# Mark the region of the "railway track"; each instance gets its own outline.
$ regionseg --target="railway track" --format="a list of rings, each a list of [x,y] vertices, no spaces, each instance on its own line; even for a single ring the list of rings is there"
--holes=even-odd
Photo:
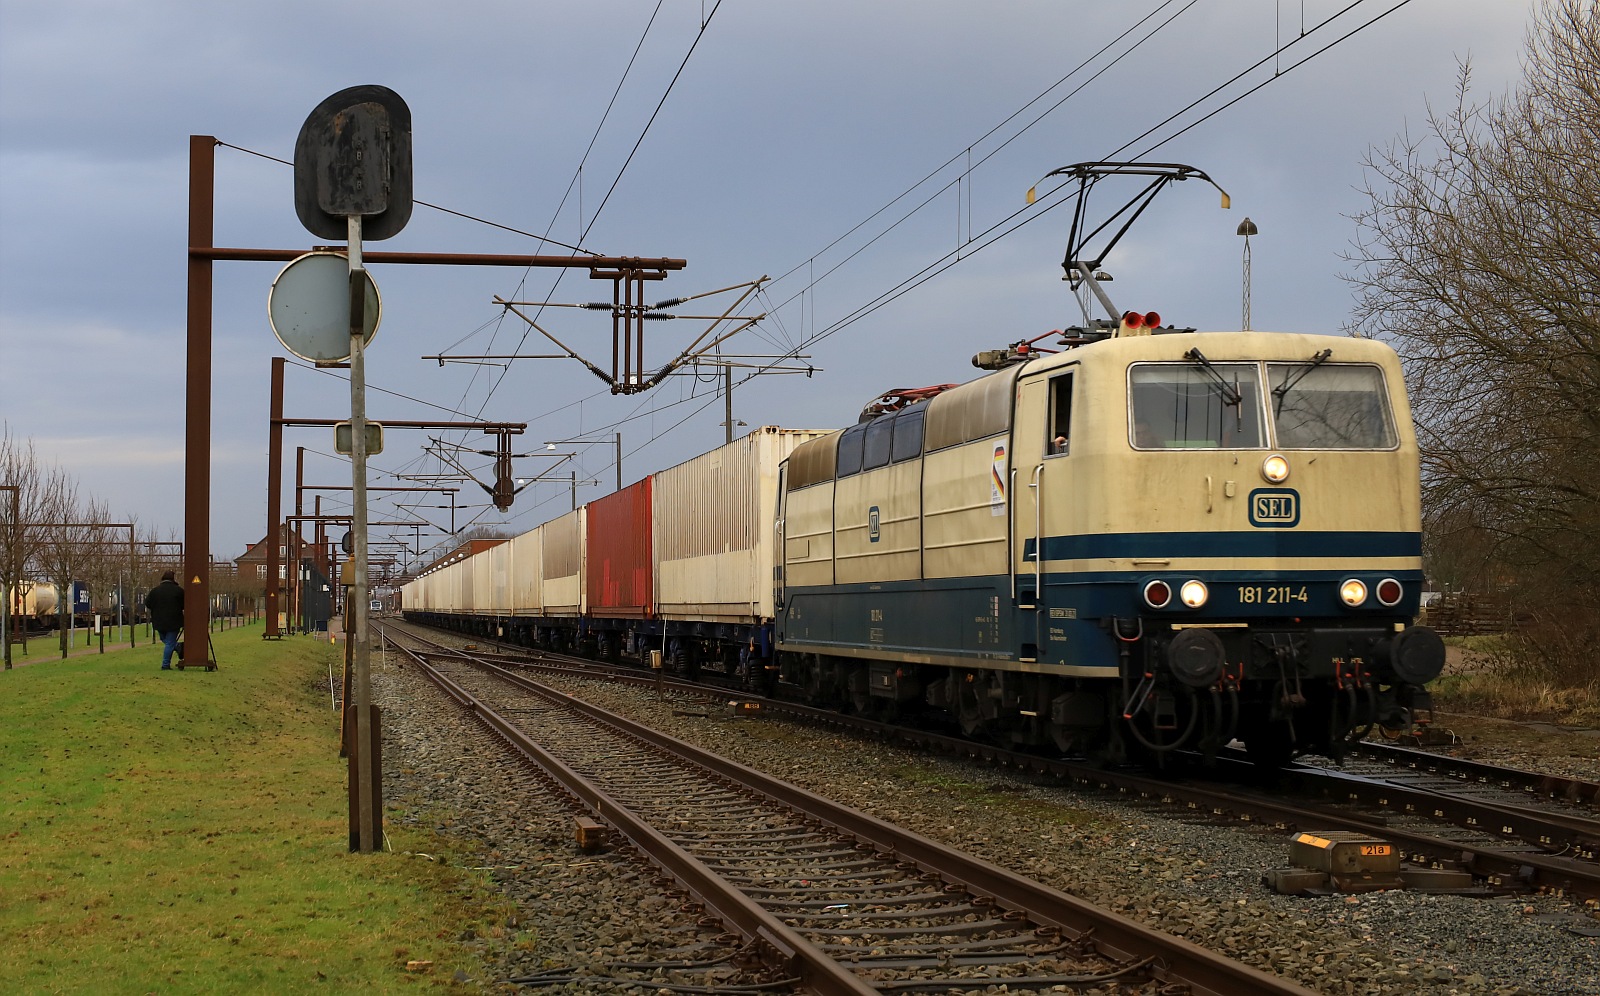
[[[1562,801],[1570,805],[1600,812],[1600,782],[1553,774],[1532,772],[1456,757],[1427,750],[1371,741],[1364,741],[1354,745],[1353,754],[1398,770],[1434,775],[1470,785],[1494,787],[1507,792],[1517,792],[1537,798]]]
[[[1469,872],[1491,894],[1546,890],[1583,899],[1600,899],[1600,821],[1571,801],[1596,798],[1595,783],[1503,768],[1375,744],[1361,752],[1405,772],[1408,779],[1432,774],[1429,785],[1406,784],[1387,772],[1361,775],[1304,765],[1288,768],[1276,783],[1263,789],[1249,766],[1224,764],[1220,785],[1213,771],[1178,780],[1023,753],[958,737],[900,727],[783,700],[742,695],[742,704],[767,714],[776,714],[1038,775],[1146,803],[1180,807],[1198,816],[1267,826],[1281,830],[1341,830],[1392,842],[1408,861],[1426,867]],[[661,684],[685,693],[724,697],[737,693],[574,657],[503,647],[492,655],[506,666],[549,668],[637,684]]]
[[[973,991],[1004,985],[1010,993],[1049,992],[1058,986],[1100,985],[1119,992],[1166,992],[1175,985],[1194,993],[1304,993],[1295,985],[994,867],[981,860],[595,708],[497,664],[473,661],[462,650],[404,650],[434,682],[553,778],[723,922],[816,993]],[[398,648],[415,641],[390,630],[386,635]]]

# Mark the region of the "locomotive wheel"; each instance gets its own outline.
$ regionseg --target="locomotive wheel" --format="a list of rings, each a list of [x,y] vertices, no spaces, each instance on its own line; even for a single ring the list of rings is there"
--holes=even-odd
[[[1294,745],[1288,726],[1282,723],[1268,723],[1247,734],[1244,739],[1247,756],[1256,767],[1276,771],[1288,764],[1294,757]]]
[[[806,655],[805,660],[805,668],[803,684],[806,694],[806,700],[809,705],[826,706],[832,698],[833,682],[832,670],[819,655]]]
[[[870,692],[868,670],[864,667],[852,667],[848,674],[847,681],[850,699],[853,710],[856,714],[865,715],[869,714],[872,709],[873,701]]]
[[[975,681],[959,680],[957,688],[957,718],[963,734],[969,737],[974,737],[984,730],[986,722],[980,698],[982,691],[981,682]]]

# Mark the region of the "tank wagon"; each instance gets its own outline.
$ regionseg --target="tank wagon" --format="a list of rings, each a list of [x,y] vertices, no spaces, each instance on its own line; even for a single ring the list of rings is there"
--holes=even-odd
[[[1430,709],[1425,686],[1443,667],[1443,642],[1414,620],[1422,587],[1418,456],[1397,356],[1381,342],[1306,334],[1170,330],[1131,312],[1118,328],[1070,339],[1053,355],[1014,349],[997,372],[831,433],[764,428],[406,586],[402,600],[408,618],[539,646],[633,657],[661,648],[670,667],[691,674],[709,667],[769,688],[781,681],[814,702],[876,713],[944,712],[970,735],[1118,758],[1149,758],[1183,746],[1212,752],[1236,736],[1267,765],[1304,751],[1335,755],[1375,723],[1402,727]]]
[[[58,596],[55,587],[47,583],[34,581],[27,584],[25,592],[14,586],[10,592],[11,604],[11,624],[17,632],[47,632],[56,628]]]

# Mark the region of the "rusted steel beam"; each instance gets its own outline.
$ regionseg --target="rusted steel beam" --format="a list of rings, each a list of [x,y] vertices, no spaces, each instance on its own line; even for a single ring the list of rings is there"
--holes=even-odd
[[[210,486],[213,267],[210,257],[191,253],[187,265],[187,297],[184,512],[184,561],[185,623],[194,631],[207,631],[209,618]],[[188,243],[192,249],[211,247],[214,236],[215,139],[210,136],[190,136]]]
[[[682,270],[686,265],[685,259],[572,255],[564,256],[516,254],[362,251],[361,256],[364,263],[577,268],[609,267],[620,273],[657,270]],[[191,236],[189,254],[191,262],[228,261],[292,261],[308,251],[304,249],[272,249],[210,246],[209,230],[206,238],[198,242]],[[646,273],[639,279],[663,279]],[[600,276],[611,278],[618,274],[609,271]]]
[[[280,561],[278,553],[281,524],[281,469],[283,432],[281,421],[283,405],[285,357],[273,357],[271,363],[269,445],[268,462],[266,556],[267,576],[265,588],[266,621],[263,639],[276,638],[280,635],[278,626]]]
[[[368,420],[380,423],[386,427],[418,429],[481,429],[486,432],[505,432],[518,433],[526,430],[526,423],[512,423],[477,421],[414,421],[374,418]],[[291,418],[275,416],[273,422],[283,426],[320,427],[334,426],[349,419],[313,418]]]

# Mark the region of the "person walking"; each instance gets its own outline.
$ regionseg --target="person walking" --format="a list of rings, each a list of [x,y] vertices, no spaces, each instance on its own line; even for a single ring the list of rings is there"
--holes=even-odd
[[[185,594],[182,588],[175,580],[175,573],[169,570],[163,574],[161,583],[149,592],[144,601],[145,608],[149,609],[151,625],[163,642],[163,651],[161,669],[171,669],[171,658],[176,650],[180,633],[183,627]]]

